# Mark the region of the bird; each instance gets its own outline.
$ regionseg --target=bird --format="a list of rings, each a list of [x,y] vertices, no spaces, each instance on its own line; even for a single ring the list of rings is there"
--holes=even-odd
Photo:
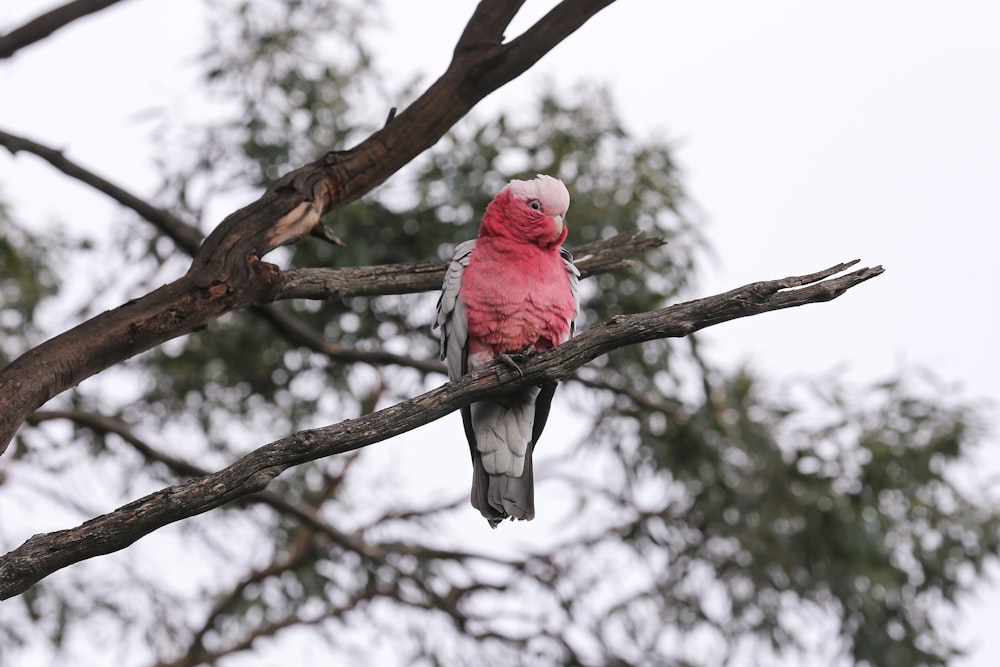
[[[484,212],[477,239],[459,243],[447,269],[437,307],[435,326],[440,328],[441,357],[452,380],[493,363],[497,358],[517,368],[514,359],[549,350],[572,337],[579,312],[578,284],[580,275],[570,252],[562,246],[568,234],[565,219],[571,198],[564,182],[551,176],[539,175],[531,180],[511,180],[494,198]],[[504,519],[532,520],[535,516],[532,454],[548,418],[556,382],[522,388],[472,404],[460,410],[473,464],[471,503],[495,529]]]

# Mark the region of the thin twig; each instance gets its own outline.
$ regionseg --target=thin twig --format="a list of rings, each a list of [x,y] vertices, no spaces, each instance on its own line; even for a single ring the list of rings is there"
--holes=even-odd
[[[19,135],[0,130],[0,144],[13,154],[21,152],[31,153],[47,162],[56,169],[66,175],[99,191],[125,207],[137,213],[167,236],[181,249],[191,255],[195,253],[204,236],[196,227],[166,210],[158,207],[66,157],[62,151]]]

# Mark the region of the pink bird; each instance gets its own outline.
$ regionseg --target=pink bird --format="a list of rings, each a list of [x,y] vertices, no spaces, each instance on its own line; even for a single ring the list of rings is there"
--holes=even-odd
[[[525,355],[550,349],[571,337],[579,310],[577,293],[579,275],[570,253],[561,246],[567,235],[564,219],[571,199],[565,185],[557,178],[541,175],[530,181],[513,180],[499,192],[486,209],[477,240],[463,242],[457,248],[444,280],[435,326],[442,327],[441,358],[446,360],[450,379],[486,366],[499,357],[511,362],[510,355]],[[556,384],[551,383],[522,389],[470,405],[461,411],[473,464],[472,503],[494,528],[505,518],[531,520],[535,514],[531,456],[547,419]]]

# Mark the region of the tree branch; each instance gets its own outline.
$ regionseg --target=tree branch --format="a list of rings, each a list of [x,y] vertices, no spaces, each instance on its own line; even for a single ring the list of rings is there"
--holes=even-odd
[[[350,203],[386,180],[392,174],[434,144],[487,94],[519,75],[612,0],[565,0],[523,35],[509,44],[503,44],[503,31],[522,3],[517,0],[482,0],[467,25],[448,69],[426,92],[374,134],[353,149],[329,154],[278,179],[257,201],[227,216],[200,246],[186,275],[140,298],[95,317],[29,351],[0,371],[0,450],[1,454],[25,417],[50,398],[102,370],[171,339],[198,330],[229,311],[272,302],[285,284],[281,271],[260,259],[277,247],[303,241],[313,233],[325,212]]]
[[[248,636],[229,646],[209,651],[190,653],[179,659],[167,662],[158,662],[152,667],[200,667],[206,665],[215,665],[223,659],[237,653],[251,650],[262,639],[273,636],[286,629],[298,626],[318,625],[334,618],[338,618],[350,612],[358,609],[363,602],[372,600],[384,595],[372,587],[360,591],[341,604],[335,605],[328,603],[322,611],[309,617],[303,617],[294,612],[290,612],[280,619],[266,622],[252,631]]]
[[[117,3],[122,0],[75,0],[36,17],[20,27],[0,36],[0,59],[11,57],[14,53],[20,49],[45,38],[57,30],[78,19],[106,8]]]
[[[62,151],[21,136],[0,130],[0,146],[4,146],[13,156],[22,151],[36,155],[64,174],[94,188],[125,207],[134,211],[170,238],[179,247],[190,255],[194,254],[201,243],[203,236],[196,226],[184,221],[170,212],[158,207],[98,175],[66,157]]]
[[[628,399],[631,403],[646,411],[658,412],[672,418],[684,414],[684,406],[680,401],[654,396],[629,386],[623,378],[616,377],[613,381],[602,374],[583,375],[577,372],[570,380],[588,388],[603,390]]]
[[[190,639],[188,649],[182,659],[170,664],[185,665],[207,664],[206,657],[209,653],[205,646],[205,638],[217,624],[220,618],[230,613],[234,607],[240,604],[247,589],[266,580],[303,567],[316,559],[319,548],[311,535],[293,545],[289,553],[277,556],[268,567],[253,570],[235,584],[231,590],[215,602],[200,627]]]
[[[283,285],[275,296],[275,300],[294,299],[327,299],[415,293],[440,289],[449,261],[426,261],[417,263],[367,266],[363,267],[309,268],[290,269],[282,272]],[[582,278],[631,266],[627,257],[666,244],[665,240],[659,237],[645,237],[642,230],[636,229],[604,239],[588,243],[571,250]]]
[[[27,420],[28,424],[36,425],[48,421],[65,419],[101,434],[116,434],[149,462],[161,463],[178,476],[195,478],[211,475],[211,471],[188,461],[159,450],[135,434],[130,425],[116,418],[82,410],[55,410],[51,411],[36,411]],[[244,500],[269,506],[275,511],[288,515],[311,529],[328,537],[335,543],[364,555],[371,555],[375,551],[362,541],[339,530],[322,520],[314,508],[298,505],[275,492],[265,490],[248,496]]]
[[[125,548],[145,535],[169,523],[188,518],[265,489],[271,480],[288,467],[367,446],[424,425],[468,404],[518,387],[565,380],[580,366],[616,348],[660,338],[681,337],[719,323],[756,314],[834,299],[849,289],[882,273],[882,267],[864,268],[836,276],[856,264],[857,260],[806,275],[749,284],[725,293],[675,305],[652,312],[618,316],[579,335],[552,350],[523,361],[519,372],[500,364],[476,371],[428,392],[366,416],[317,429],[301,431],[261,447],[218,472],[161,490],[74,528],[30,537],[23,545],[0,558],[0,600],[17,595],[51,573],[79,561]]]
[[[322,336],[296,318],[289,318],[273,308],[260,307],[253,309],[278,332],[291,343],[324,355],[332,360],[344,363],[360,362],[380,367],[394,365],[412,368],[423,373],[446,373],[445,365],[435,358],[425,359],[389,352],[383,349],[363,349],[343,345],[325,340]]]
[[[130,425],[120,419],[84,410],[73,409],[71,410],[41,410],[35,412],[27,418],[26,423],[35,426],[44,422],[65,419],[100,434],[115,434],[137,451],[146,461],[163,464],[176,475],[182,477],[200,477],[211,472],[185,460],[157,449],[135,434]]]

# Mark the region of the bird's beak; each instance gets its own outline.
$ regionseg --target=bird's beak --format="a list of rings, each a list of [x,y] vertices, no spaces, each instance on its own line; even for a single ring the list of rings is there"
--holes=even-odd
[[[563,216],[559,215],[553,215],[553,219],[556,223],[557,227],[556,232],[554,238],[558,239],[561,234],[563,230],[564,224]]]

